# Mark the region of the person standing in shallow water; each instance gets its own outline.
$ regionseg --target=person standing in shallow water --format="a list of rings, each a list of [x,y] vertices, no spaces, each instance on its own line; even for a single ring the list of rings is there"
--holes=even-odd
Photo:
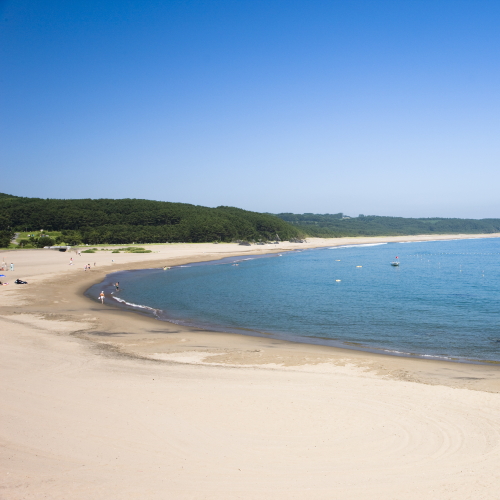
[[[103,304],[105,296],[104,291],[101,291],[100,296],[99,294],[99,299],[100,299],[102,304]]]
[[[116,282],[115,285],[116,291],[119,291],[119,282]]]

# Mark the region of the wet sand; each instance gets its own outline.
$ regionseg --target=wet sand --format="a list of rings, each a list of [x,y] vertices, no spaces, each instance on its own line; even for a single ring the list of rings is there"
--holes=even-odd
[[[114,254],[102,251],[80,256],[48,250],[21,250],[0,252],[0,259],[15,263],[15,271],[6,273],[10,286],[0,287],[0,381],[0,474],[2,478],[0,498],[167,498],[178,499],[359,498],[496,498],[500,483],[500,367],[413,359],[182,327],[104,305],[83,296],[83,292],[110,272],[215,259],[235,255],[339,244],[442,238],[417,236],[406,238],[358,238],[311,241],[307,244],[288,244],[245,247],[231,244],[200,244],[146,245],[154,254]],[[26,286],[12,284],[17,277],[30,281]],[[86,263],[93,265],[90,271],[82,270]]]

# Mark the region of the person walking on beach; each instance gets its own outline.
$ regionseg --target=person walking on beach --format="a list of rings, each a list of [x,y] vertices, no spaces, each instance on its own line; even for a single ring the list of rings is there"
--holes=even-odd
[[[99,294],[99,299],[100,299],[102,304],[103,304],[105,296],[104,291],[101,291],[100,296]]]
[[[12,262],[10,265],[10,270],[13,271],[14,271],[14,265]]]

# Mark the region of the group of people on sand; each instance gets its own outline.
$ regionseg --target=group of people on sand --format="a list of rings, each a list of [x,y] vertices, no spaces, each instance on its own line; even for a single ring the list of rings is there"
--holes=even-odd
[[[86,271],[91,269],[91,265],[90,263],[86,265],[85,264],[84,270]],[[74,264],[74,262],[73,257],[70,257],[69,262],[69,264],[70,266]],[[77,251],[77,255],[81,257],[81,252],[79,251]],[[94,262],[94,267],[96,267],[96,262]]]
[[[0,268],[0,271],[8,271],[9,269],[9,268],[8,264],[4,261],[3,261]],[[0,286],[5,286],[10,284],[6,282],[2,282],[0,279]],[[14,264],[12,263],[10,263],[10,271],[14,271]]]

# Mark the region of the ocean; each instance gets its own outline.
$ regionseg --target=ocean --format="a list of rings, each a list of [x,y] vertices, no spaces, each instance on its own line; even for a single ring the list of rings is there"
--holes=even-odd
[[[115,304],[180,324],[222,331],[261,335],[301,342],[330,345],[398,355],[472,362],[483,361],[500,362],[500,238],[355,245],[288,252],[258,256],[239,257],[175,267],[169,270],[155,269],[122,272],[109,275],[104,283],[93,287],[86,293],[95,300],[103,286],[109,295],[113,288],[110,283],[120,282],[121,290],[112,295]],[[397,256],[400,266],[390,266]]]

